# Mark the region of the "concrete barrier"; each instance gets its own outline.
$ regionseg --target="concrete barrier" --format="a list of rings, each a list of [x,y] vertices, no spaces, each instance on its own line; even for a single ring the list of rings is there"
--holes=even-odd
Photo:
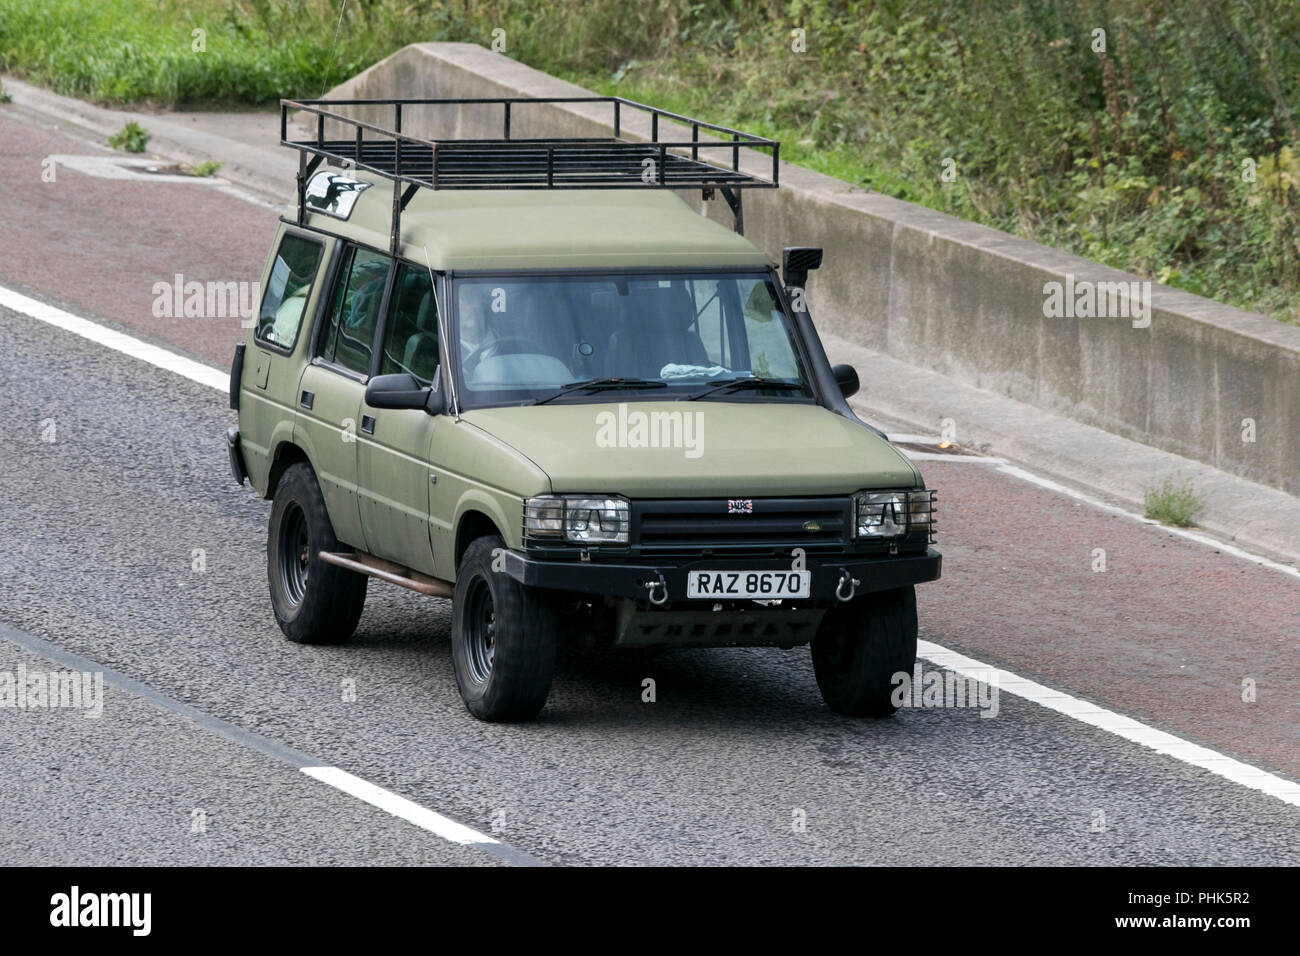
[[[781,164],[781,189],[745,192],[744,233],[777,261],[784,245],[823,245],[825,265],[808,280],[808,297],[819,328],[924,368],[1297,495],[1300,479],[1300,328],[1149,282],[1132,303],[1118,296],[1116,283],[1141,283],[1137,277],[991,229],[874,193],[796,166]],[[586,91],[473,44],[438,43],[409,46],[330,92],[331,98],[440,97],[550,97],[591,95]],[[609,106],[571,104],[515,108],[512,114],[513,137],[611,135]],[[501,107],[407,109],[403,118],[406,132],[431,138],[500,136]],[[1105,318],[1060,307],[1068,290],[1077,305],[1087,306],[1087,290],[1101,288]],[[732,214],[720,199],[705,204],[697,192],[683,198],[728,225]],[[649,121],[623,112],[623,135],[649,139]],[[741,166],[765,177],[770,174],[770,159],[742,152]],[[362,118],[383,123],[389,114],[373,111]],[[961,409],[950,414],[961,429]]]

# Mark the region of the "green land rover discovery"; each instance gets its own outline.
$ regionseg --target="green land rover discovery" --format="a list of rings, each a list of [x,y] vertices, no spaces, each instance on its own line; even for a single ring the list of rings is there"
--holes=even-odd
[[[695,212],[671,190],[697,189],[726,198],[741,223],[740,189],[776,185],[776,144],[618,99],[600,99],[616,109],[614,139],[511,139],[510,108],[544,101],[480,101],[505,108],[500,140],[431,141],[401,134],[401,109],[435,101],[382,101],[396,112],[391,129],[346,118],[342,103],[286,101],[281,107],[318,120],[316,138],[282,142],[299,150],[298,196],[281,220],[262,279],[260,308],[232,367],[231,400],[239,421],[227,434],[234,477],[272,501],[266,556],[272,608],[283,634],[302,644],[343,642],[357,626],[371,576],[453,602],[452,652],[459,692],[474,717],[513,721],[535,716],[547,701],[558,640],[600,640],[615,647],[810,646],[816,679],[829,708],[848,715],[889,716],[894,674],[913,670],[918,633],[914,584],[938,579],[933,498],[914,465],[845,403],[859,385],[854,369],[829,363],[805,306],[802,287],[822,250],[787,248],[781,277],[768,257],[741,235]],[[755,150],[771,145],[772,180],[699,159],[701,126]],[[630,142],[617,134],[620,108],[651,113],[656,139]],[[694,125],[690,143],[658,140],[659,117]],[[327,139],[325,121],[348,135]]]

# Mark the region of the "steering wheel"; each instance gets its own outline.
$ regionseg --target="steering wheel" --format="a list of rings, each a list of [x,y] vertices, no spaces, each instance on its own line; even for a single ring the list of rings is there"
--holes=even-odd
[[[462,364],[467,369],[473,368],[491,353],[513,354],[534,353],[547,354],[545,348],[535,341],[522,336],[506,336],[491,341],[477,347],[464,358]],[[515,348],[505,348],[512,345]]]

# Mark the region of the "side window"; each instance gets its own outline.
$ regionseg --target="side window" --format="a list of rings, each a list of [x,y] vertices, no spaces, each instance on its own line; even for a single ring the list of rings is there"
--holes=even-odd
[[[320,242],[293,234],[284,234],[273,262],[259,312],[255,337],[259,340],[284,349],[292,349],[296,341],[302,317],[322,256],[323,247]]]
[[[390,257],[364,249],[352,248],[348,253],[335,287],[328,319],[319,344],[319,353],[324,359],[363,375],[369,375],[374,340],[390,262]]]
[[[395,281],[389,318],[387,323],[380,366],[380,374],[411,373],[424,385],[432,384],[439,364],[437,304],[430,275],[426,267],[402,264]]]

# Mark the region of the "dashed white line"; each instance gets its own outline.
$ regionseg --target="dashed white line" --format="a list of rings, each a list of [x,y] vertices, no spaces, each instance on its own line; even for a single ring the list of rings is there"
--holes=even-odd
[[[226,720],[218,718],[167,695],[144,683],[94,661],[0,622],[0,638],[74,671],[101,673],[105,684],[135,696],[158,708],[180,715],[208,731],[280,761],[327,785],[436,835],[447,841],[479,851],[509,864],[529,866],[542,865],[541,861],[513,847],[415,803],[408,799],[338,768],[324,764],[319,759]]]
[[[1206,769],[1231,781],[1300,807],[1300,785],[1091,703],[980,662],[931,642],[919,641],[917,654],[933,663],[978,680],[993,672],[997,674],[998,688],[1191,765]],[[227,374],[0,286],[0,305],[226,393],[229,383]],[[454,842],[491,848],[497,841],[335,767],[301,767],[304,773]],[[1107,511],[1126,515],[1144,523],[1157,523],[1006,463],[998,463],[997,470]],[[1194,532],[1160,526],[1164,530],[1300,578],[1300,571]],[[893,436],[895,441],[922,436]],[[937,456],[951,461],[955,456]]]
[[[501,842],[403,797],[338,768],[330,766],[310,766],[300,768],[303,773],[402,819],[406,820],[452,843],[477,846],[497,845]]]

